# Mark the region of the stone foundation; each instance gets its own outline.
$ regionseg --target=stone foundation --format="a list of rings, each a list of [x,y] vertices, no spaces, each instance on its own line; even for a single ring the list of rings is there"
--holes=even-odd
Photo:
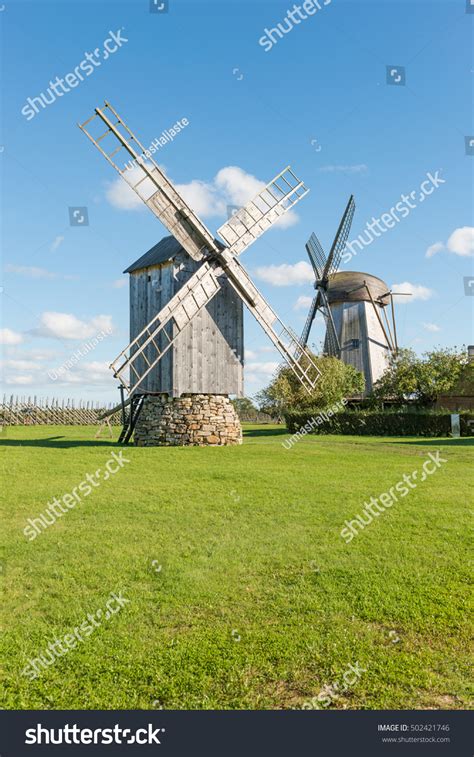
[[[227,395],[184,394],[180,397],[170,397],[166,394],[146,396],[134,433],[134,442],[136,446],[212,446],[233,445],[242,444],[242,432],[239,418]]]

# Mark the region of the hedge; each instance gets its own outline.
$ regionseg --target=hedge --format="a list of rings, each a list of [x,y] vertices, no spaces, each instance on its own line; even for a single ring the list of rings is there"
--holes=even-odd
[[[324,417],[324,411],[317,409],[293,410],[285,412],[285,422],[290,433],[294,434],[307,424],[311,419],[321,417],[320,425],[308,426],[305,433],[353,435],[446,437],[451,435],[451,420],[449,412],[411,411],[401,411],[345,410],[328,417]],[[474,435],[474,412],[461,412],[461,436],[469,436]]]

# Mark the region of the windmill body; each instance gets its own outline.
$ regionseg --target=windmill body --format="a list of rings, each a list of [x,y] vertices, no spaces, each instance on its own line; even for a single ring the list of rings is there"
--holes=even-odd
[[[230,395],[243,396],[243,303],[224,277],[219,291],[207,305],[199,311],[178,336],[170,349],[147,375],[141,385],[141,391],[155,393],[163,392],[173,397],[178,397],[185,393]],[[126,269],[130,280],[130,342],[134,340],[181,288],[188,282],[199,266],[173,237],[167,236]],[[146,359],[152,360],[154,347],[150,346],[136,361],[136,368],[140,375],[146,370]]]
[[[305,247],[314,271],[316,292],[300,340],[302,345],[307,345],[312,325],[317,313],[321,311],[326,323],[324,350],[325,355],[336,357],[360,371],[365,377],[365,394],[370,393],[375,383],[388,367],[390,354],[398,350],[392,292],[382,280],[370,274],[359,272],[337,271],[346,245],[355,209],[354,197],[350,196],[329,254],[326,255],[316,235],[312,234]],[[391,306],[391,326],[387,314],[387,305]]]
[[[138,444],[224,444],[238,441],[235,432],[238,421],[228,398],[229,393],[240,394],[242,390],[241,373],[242,343],[240,303],[246,306],[309,394],[321,374],[313,357],[292,331],[285,326],[254,284],[239,259],[243,252],[307,194],[308,190],[288,166],[263,187],[257,195],[217,230],[222,241],[217,240],[184,199],[148,151],[108,102],[79,127],[113,167],[173,236],[159,244],[173,248],[170,253],[151,251],[149,257],[136,263],[131,271],[131,341],[111,364],[114,376],[120,381],[122,396],[128,392],[130,409],[119,442],[128,442],[146,403],[148,408],[140,424],[145,427]],[[130,171],[130,156],[135,167]]]
[[[333,274],[328,282],[327,297],[340,349],[339,356],[345,363],[351,365],[363,374],[365,379],[365,393],[369,393],[388,366],[391,347],[383,327],[385,316],[383,311],[390,303],[387,285],[380,279],[367,273],[343,271]],[[326,333],[324,351],[331,355],[331,341]],[[373,303],[368,293],[372,295]]]

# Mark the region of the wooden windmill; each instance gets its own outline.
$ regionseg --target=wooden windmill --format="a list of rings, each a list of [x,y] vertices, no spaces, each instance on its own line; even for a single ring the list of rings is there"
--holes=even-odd
[[[285,326],[255,286],[239,260],[239,255],[309,191],[288,166],[276,176],[256,197],[217,230],[222,242],[216,239],[185,201],[153,159],[150,153],[138,140],[110,104],[106,102],[104,108],[96,108],[93,116],[79,126],[109,162],[164,225],[192,262],[188,276],[168,292],[169,299],[161,297],[159,310],[154,313],[111,364],[114,375],[128,393],[134,395],[136,411],[141,410],[139,395],[165,355],[176,345],[176,350],[185,348],[186,330],[194,319],[225,287],[232,290],[233,296],[245,304],[306,389],[311,392],[320,373],[311,355],[293,332]],[[123,164],[120,168],[115,157],[122,150],[133,159],[137,168],[131,171]],[[92,130],[97,125],[106,127],[106,132],[93,134]],[[171,393],[180,390],[171,378]],[[207,360],[206,345],[202,343],[203,360]]]
[[[330,252],[326,255],[316,235],[312,234],[306,245],[306,250],[314,270],[316,294],[312,302],[300,341],[306,347],[314,319],[319,310],[326,321],[324,353],[341,359],[363,373],[365,380],[365,390],[368,394],[388,366],[389,355],[398,351],[393,295],[383,280],[367,273],[338,270],[350,230],[355,209],[354,197],[350,196]],[[391,304],[392,329],[385,309]]]

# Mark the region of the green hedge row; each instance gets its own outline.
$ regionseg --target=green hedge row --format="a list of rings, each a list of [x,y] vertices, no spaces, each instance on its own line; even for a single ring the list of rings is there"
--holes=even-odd
[[[356,411],[346,410],[335,414],[330,417],[323,417],[323,412],[319,409],[289,410],[285,415],[286,426],[292,435],[306,426],[305,433],[353,435],[449,437],[451,433],[451,422],[450,413],[445,412],[373,411],[366,410]],[[474,435],[474,412],[464,412],[460,414],[462,436],[469,436]],[[320,425],[310,421],[321,417]]]

